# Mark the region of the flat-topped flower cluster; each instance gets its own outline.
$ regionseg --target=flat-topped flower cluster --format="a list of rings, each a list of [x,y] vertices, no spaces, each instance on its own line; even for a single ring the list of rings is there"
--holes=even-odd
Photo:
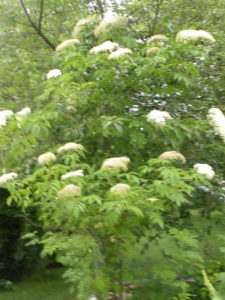
[[[20,111],[15,113],[11,110],[6,110],[0,111],[0,127],[5,126],[7,125],[7,121],[13,116],[15,116],[15,119],[20,122],[21,120],[31,113],[31,109],[29,107],[25,107]]]
[[[118,44],[111,41],[106,41],[101,44],[96,46],[89,50],[89,54],[96,54],[104,52],[110,52],[108,59],[117,59],[126,54],[131,54],[132,50],[118,45]],[[80,34],[85,28],[86,24],[95,24],[98,20],[98,16],[91,16],[77,22],[73,30],[72,35],[73,39],[68,39],[62,42],[56,47],[56,51],[61,51],[72,45],[78,45],[82,42],[78,39]],[[114,15],[103,18],[94,30],[94,35],[98,38],[110,28],[118,29],[122,26],[127,26],[129,19],[125,16]],[[212,43],[216,41],[213,36],[208,32],[203,30],[199,30],[187,29],[179,32],[176,36],[176,42],[182,42],[186,41],[193,42],[203,41]],[[153,44],[162,45],[170,39],[163,34],[156,34],[147,38],[147,44]],[[146,56],[152,55],[157,53],[161,49],[155,46],[146,50]],[[53,77],[48,72],[47,78],[57,77],[60,76],[58,71],[55,71],[58,69],[53,69]],[[114,49],[116,52],[111,53]]]
[[[0,176],[0,185],[2,185],[17,178],[18,174],[17,176],[17,173],[11,172],[13,173],[2,174],[4,175]]]

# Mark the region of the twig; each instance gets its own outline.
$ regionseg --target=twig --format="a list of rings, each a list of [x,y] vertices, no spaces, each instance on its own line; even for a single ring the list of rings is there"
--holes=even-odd
[[[31,18],[29,13],[23,1],[24,0],[19,0],[24,11],[27,18],[32,26],[35,30],[38,35],[48,44],[48,46],[54,50],[55,50],[55,47],[43,33],[39,27],[39,26],[36,25]]]
[[[40,0],[40,11],[38,25],[39,30],[41,30],[43,16],[44,8],[44,0]]]
[[[155,16],[153,20],[152,28],[150,34],[151,35],[153,35],[155,31],[157,23],[158,20],[161,7],[162,3],[163,5],[163,0],[156,0],[156,5]]]

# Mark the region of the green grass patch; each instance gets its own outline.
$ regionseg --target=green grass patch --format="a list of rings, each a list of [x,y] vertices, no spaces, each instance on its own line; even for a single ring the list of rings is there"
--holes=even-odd
[[[61,277],[62,273],[62,269],[49,269],[51,270],[46,270],[40,273],[33,274],[24,278],[20,281],[13,284],[12,289],[8,290],[0,290],[0,300],[76,300],[76,297],[69,292],[70,287],[66,284]]]

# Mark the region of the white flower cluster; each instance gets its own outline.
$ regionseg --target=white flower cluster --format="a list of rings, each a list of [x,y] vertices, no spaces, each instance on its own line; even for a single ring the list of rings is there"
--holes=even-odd
[[[83,145],[71,142],[72,143],[68,143],[58,148],[57,151],[59,153],[66,151],[71,151],[84,150],[84,149]],[[56,160],[56,158],[55,154],[51,152],[48,152],[43,154],[38,157],[38,162],[40,165],[44,165]],[[83,172],[82,170],[79,170],[65,174],[66,175],[70,174],[71,176],[69,177],[72,177],[71,173],[72,174],[73,172],[73,176],[78,176],[83,176]],[[76,175],[75,174],[74,172],[77,172]]]
[[[148,56],[152,55],[156,53],[161,49],[158,47],[152,47],[148,49],[147,49],[145,53],[146,53],[147,57]]]
[[[96,46],[89,50],[89,53],[92,54],[97,54],[99,53],[108,51],[111,52],[115,49],[116,49],[120,46],[119,45],[118,43],[114,43],[110,41],[107,41],[103,43],[97,46]]]
[[[215,176],[215,173],[213,169],[210,165],[206,164],[202,164],[198,163],[193,166],[194,168],[197,172],[197,173],[205,175],[206,178],[210,180],[211,179]]]
[[[53,69],[49,71],[46,76],[48,78],[46,79],[56,78],[62,75],[61,70],[59,69]]]
[[[165,35],[159,34],[158,35],[154,35],[149,38],[148,37],[147,43],[150,43],[156,41],[162,42],[163,40],[163,42],[168,40],[168,39]]]
[[[70,39],[66,40],[61,43],[56,47],[56,51],[60,51],[63,50],[69,46],[76,44],[80,44],[80,41],[77,39]]]
[[[75,185],[71,184],[70,184],[68,185],[67,185],[57,193],[58,198],[71,197],[75,196],[79,196],[81,193],[81,188]]]
[[[39,156],[38,158],[38,162],[40,165],[44,165],[49,163],[49,162],[57,160],[56,159],[56,155],[55,157],[54,153],[50,152],[46,152],[48,153],[45,153]]]
[[[191,29],[187,30],[183,30],[178,33],[176,37],[176,41],[199,41],[204,40],[210,42],[215,42],[215,40],[211,34],[206,31],[202,30],[194,30]]]
[[[71,151],[84,150],[84,149],[83,145],[72,142],[68,143],[66,143],[66,144],[58,148],[57,151],[59,153],[66,151]]]
[[[14,114],[13,111],[9,110],[3,110],[5,111],[0,111],[0,126],[5,126],[7,122],[8,117],[9,118]]]
[[[11,117],[14,114],[13,111],[9,110],[3,110],[5,111],[0,111],[0,126],[5,126],[7,122],[7,119]],[[29,114],[31,113],[31,109],[28,107],[23,108],[21,111],[20,111],[15,114],[15,117],[17,121],[20,121]]]
[[[130,163],[130,159],[127,157],[114,157],[112,158],[106,159],[103,163],[101,167],[102,169],[105,168],[115,168],[120,169],[124,171],[127,171],[128,167],[126,166]]]
[[[211,125],[214,129],[216,133],[217,134],[221,137],[224,142],[225,142],[225,117],[221,110],[217,108],[211,108],[209,111],[207,116],[209,121]]]
[[[110,25],[114,25],[127,24],[128,22],[128,18],[124,16],[109,16],[105,18],[104,18],[96,28],[95,27],[94,33],[96,37],[99,37],[102,33],[106,31],[108,26]]]
[[[184,164],[186,163],[186,159],[181,153],[174,151],[168,151],[163,153],[158,157],[161,159],[175,161],[179,161]]]
[[[120,183],[118,184],[117,184],[110,188],[110,192],[117,195],[126,195],[130,190],[131,189],[129,185],[128,184],[124,184]]]
[[[98,300],[95,296],[91,296],[88,300]]]
[[[84,176],[84,171],[82,170],[75,170],[77,171],[72,171],[65,174],[61,176],[61,180],[65,180],[69,178],[81,176]]]
[[[120,48],[110,54],[108,57],[108,59],[116,59],[126,54],[131,54],[132,52],[130,49],[126,48]]]
[[[165,111],[153,110],[147,115],[147,121],[152,122],[153,122],[163,125],[166,123],[166,120],[172,119],[172,118],[169,113]]]
[[[4,184],[17,178],[18,174],[17,176],[17,173],[7,173],[9,174],[5,174],[1,176],[0,177],[0,185]]]
[[[93,22],[97,21],[98,17],[96,16],[91,16],[86,18],[85,18],[78,21],[75,26],[72,33],[72,37],[75,38],[79,38],[79,36],[82,31],[85,27],[85,25],[89,24]]]
[[[31,109],[28,107],[26,107],[20,111],[16,113],[16,120],[21,121],[22,119],[23,118],[30,114],[31,113]]]

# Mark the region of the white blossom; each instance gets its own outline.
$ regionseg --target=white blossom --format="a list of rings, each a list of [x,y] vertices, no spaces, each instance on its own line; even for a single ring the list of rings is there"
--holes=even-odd
[[[119,49],[111,53],[108,57],[108,59],[116,59],[124,55],[125,54],[131,54],[132,52],[130,49],[126,48],[119,48]]]
[[[148,37],[147,43],[150,43],[154,41],[167,41],[168,39],[165,35],[159,34],[158,35],[154,35],[149,38]]]
[[[216,42],[216,41],[212,35],[208,32],[203,30],[198,30],[198,40],[206,40],[210,42]]]
[[[85,27],[85,25],[92,23],[98,20],[98,17],[96,16],[89,16],[91,17],[84,18],[78,21],[75,26],[72,33],[72,37],[74,38],[78,38],[80,34]]]
[[[61,43],[56,47],[56,51],[60,51],[68,47],[69,46],[70,46],[74,44],[80,44],[80,41],[77,39],[69,39],[67,40],[66,40]]]
[[[70,197],[77,196],[81,194],[81,188],[75,185],[71,184],[67,185],[57,193],[58,198]]]
[[[13,111],[9,110],[3,110],[5,111],[0,111],[0,118],[3,117],[7,118],[6,119],[10,117],[14,114]]]
[[[5,126],[7,122],[8,121],[4,118],[0,118],[0,126]]]
[[[179,161],[184,164],[185,162],[186,164],[186,159],[181,153],[174,151],[168,151],[163,153],[158,157],[161,159],[175,161]]]
[[[207,116],[210,124],[214,129],[215,133],[221,137],[224,142],[225,142],[225,117],[221,110],[217,108],[212,108],[208,111],[208,115]]]
[[[110,192],[114,193],[112,194],[122,195],[126,195],[130,190],[131,189],[129,185],[128,184],[124,184],[120,183],[118,184],[117,184],[110,188]]]
[[[211,34],[206,31],[202,30],[197,30],[190,29],[186,30],[183,30],[178,33],[176,37],[176,41],[196,41],[203,40],[211,42],[215,42],[215,40]]]
[[[171,119],[172,119],[172,118],[169,113],[165,111],[153,110],[147,115],[147,121],[152,122],[153,122],[163,125],[166,123],[166,120]]]
[[[60,153],[64,151],[72,151],[70,150],[74,151],[73,150],[75,151],[80,150],[84,150],[84,149],[83,145],[72,142],[68,143],[66,143],[66,144],[62,146],[57,149],[57,152]]]
[[[97,297],[93,296],[92,296],[87,300],[98,300]]]
[[[3,110],[5,111],[0,111],[0,126],[5,126],[7,122],[7,119],[11,117],[13,115],[13,111],[9,110]]]
[[[197,173],[202,174],[206,176],[206,178],[210,180],[211,179],[215,176],[215,173],[213,169],[210,165],[206,164],[202,164],[198,163],[193,166],[194,168],[197,172]]]
[[[17,178],[18,174],[17,176],[17,173],[13,173],[15,172],[12,173],[4,174],[1,176],[0,177],[0,185],[3,184],[4,184]]]
[[[89,16],[89,17],[81,19],[77,22],[75,26],[79,26],[78,27],[92,22],[92,21],[96,20],[96,16]]]
[[[38,163],[41,165],[47,164],[52,161],[55,161],[56,160],[56,156],[51,152],[46,152],[48,153],[45,153],[39,156],[38,159]]]
[[[152,47],[146,50],[146,55],[148,56],[156,53],[161,49],[158,47]]]
[[[106,159],[102,164],[101,168],[115,168],[120,169],[124,171],[127,171],[128,167],[126,166],[130,163],[130,159],[127,157],[114,157],[112,158]]]
[[[53,69],[49,71],[46,76],[48,80],[49,79],[54,78],[61,76],[62,74],[60,69]]]
[[[61,176],[62,181],[63,180],[74,177],[80,176],[84,176],[84,171],[82,170],[75,170],[77,171],[72,171],[65,174]]]
[[[19,121],[21,121],[22,118],[30,114],[31,113],[31,109],[28,107],[23,108],[21,111],[20,111],[16,113],[16,119]]]
[[[103,43],[97,46],[96,46],[89,50],[90,55],[91,54],[95,54],[108,51],[111,52],[115,49],[119,47],[119,44],[118,43],[114,43],[110,41],[107,41]]]
[[[95,36],[98,37],[104,32],[106,31],[108,26],[111,25],[116,25],[118,26],[123,25],[128,23],[128,18],[124,16],[111,16],[113,15],[105,17],[95,29],[94,32]]]

